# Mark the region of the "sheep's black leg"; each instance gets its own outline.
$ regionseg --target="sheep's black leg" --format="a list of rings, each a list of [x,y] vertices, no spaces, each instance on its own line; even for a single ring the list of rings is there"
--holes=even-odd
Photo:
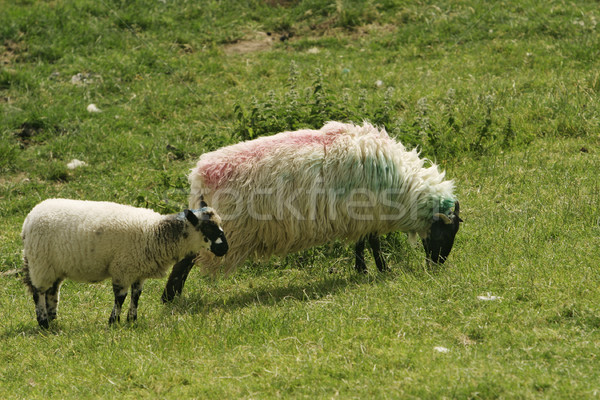
[[[35,304],[36,315],[37,321],[40,327],[45,329],[49,327],[49,322],[48,315],[46,307],[46,297],[45,293],[39,290],[35,287],[31,286],[32,293],[33,297],[33,300]]]
[[[57,310],[59,298],[60,287],[64,279],[60,278],[54,282],[52,287],[46,292],[45,296],[47,312],[49,321],[56,319],[57,315]]]
[[[375,260],[376,265],[379,271],[383,272],[388,270],[386,263],[381,253],[380,242],[379,238],[376,234],[372,234],[368,236],[369,244],[371,248],[373,256]]]
[[[113,309],[109,319],[109,325],[113,324],[120,321],[120,315],[122,306],[127,295],[128,288],[121,286],[117,284],[113,283],[113,290],[115,298],[114,308]]]
[[[360,240],[356,242],[355,249],[355,268],[357,272],[362,273],[366,273],[367,269],[364,257],[365,240],[366,239],[362,238]]]
[[[132,322],[136,321],[137,317],[137,311],[139,299],[142,292],[143,286],[143,282],[138,281],[131,285],[131,301],[127,319],[128,322]]]
[[[169,277],[161,298],[164,304],[165,303],[172,301],[176,295],[181,294],[185,282],[190,271],[194,264],[195,255],[191,255],[186,257],[182,260],[175,264]]]

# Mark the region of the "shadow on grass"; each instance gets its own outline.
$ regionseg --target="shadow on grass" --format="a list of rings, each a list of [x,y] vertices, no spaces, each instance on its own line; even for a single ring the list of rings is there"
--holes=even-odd
[[[283,286],[275,286],[268,283],[264,283],[257,287],[238,287],[236,292],[215,298],[207,296],[203,293],[193,292],[186,296],[185,293],[181,296],[176,297],[173,302],[166,306],[173,312],[197,314],[210,312],[216,310],[232,311],[255,304],[274,306],[282,302],[291,300],[300,301],[311,301],[320,299],[326,296],[334,294],[352,285],[359,285],[385,281],[393,279],[397,276],[393,271],[365,275],[354,273],[350,275],[333,272],[330,277],[324,277],[320,279],[316,277],[310,281]]]
[[[440,265],[425,265],[421,248],[417,249],[407,243],[403,233],[393,233],[382,237],[382,252],[391,269],[384,272],[377,272],[372,259],[368,261],[369,273],[365,274],[357,273],[352,266],[355,256],[351,245],[343,246],[336,242],[323,247],[314,248],[282,259],[283,265],[291,265],[293,269],[298,268],[302,269],[302,265],[318,264],[322,260],[319,255],[329,261],[329,276],[321,272],[305,281],[300,281],[284,286],[276,286],[277,283],[262,283],[256,287],[236,285],[233,293],[224,294],[216,298],[203,292],[193,291],[184,289],[183,294],[175,297],[172,302],[167,304],[167,310],[177,313],[208,313],[216,309],[229,311],[255,304],[274,305],[287,300],[306,301],[317,300],[325,296],[334,294],[351,285],[359,285],[396,279],[400,274],[421,275],[437,275],[444,267]],[[331,263],[336,259],[342,263]],[[370,253],[367,257],[372,258]]]
[[[83,320],[72,322],[62,320],[60,318],[51,322],[49,328],[45,329],[39,327],[35,318],[28,322],[22,322],[6,327],[0,334],[0,340],[18,337],[23,337],[27,338],[34,337],[42,337],[59,336],[66,332],[69,336],[88,335],[91,333],[106,332],[118,333],[127,331],[144,330],[148,329],[149,322],[143,318],[135,322],[123,321],[110,325],[106,322],[104,318],[100,321],[96,320]]]

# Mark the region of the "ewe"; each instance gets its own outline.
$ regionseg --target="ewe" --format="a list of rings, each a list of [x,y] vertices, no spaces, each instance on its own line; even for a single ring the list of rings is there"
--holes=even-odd
[[[379,245],[379,235],[395,231],[408,232],[412,241],[421,236],[428,261],[442,264],[449,254],[460,223],[458,202],[453,193],[453,181],[444,180],[445,174],[434,165],[420,158],[416,150],[407,151],[402,144],[389,137],[385,130],[379,130],[366,122],[361,126],[330,121],[319,130],[305,130],[286,132],[233,145],[202,155],[188,177],[191,185],[190,206],[195,208],[204,196],[220,214],[230,243],[230,252],[222,260],[205,254],[197,258],[208,272],[214,273],[221,268],[228,274],[246,259],[287,254],[338,239],[356,241],[356,270],[366,272],[364,257],[365,239],[370,243],[378,270],[386,269]],[[169,301],[181,291],[195,258],[188,257],[174,266],[162,297],[163,301]]]

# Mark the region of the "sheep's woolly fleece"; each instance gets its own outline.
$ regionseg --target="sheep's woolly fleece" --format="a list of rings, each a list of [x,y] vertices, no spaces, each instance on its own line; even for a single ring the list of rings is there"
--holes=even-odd
[[[223,218],[223,227],[230,243],[230,252],[221,259],[201,257],[200,261],[208,271],[214,273],[221,265],[225,272],[230,272],[246,258],[285,254],[323,244],[335,239],[357,240],[368,234],[383,234],[396,231],[425,234],[430,227],[434,213],[448,213],[454,204],[453,181],[444,180],[445,173],[439,171],[436,165],[420,157],[416,150],[409,151],[385,132],[367,123],[361,126],[330,121],[319,130],[302,130],[282,133],[236,144],[202,155],[189,176],[191,186],[190,207],[198,207],[201,194]]]

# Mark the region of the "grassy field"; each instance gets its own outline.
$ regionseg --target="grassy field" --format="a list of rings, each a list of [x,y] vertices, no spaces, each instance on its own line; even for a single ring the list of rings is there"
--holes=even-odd
[[[395,0],[143,1],[0,1],[0,308],[0,398],[409,398],[596,398],[600,396],[600,269],[600,101],[600,35],[598,2],[464,1],[414,2]],[[135,325],[106,326],[113,299],[109,281],[95,285],[65,282],[57,323],[47,332],[38,329],[31,300],[15,271],[22,267],[20,229],[26,213],[43,198],[60,197],[116,201],[167,212],[182,211],[187,201],[187,172],[201,153],[235,142],[288,129],[319,126],[328,119],[374,122],[441,165],[456,182],[464,222],[448,262],[441,268],[425,268],[422,249],[409,246],[403,233],[388,234],[382,246],[393,271],[378,275],[370,258],[371,275],[354,274],[352,246],[337,242],[284,258],[246,264],[231,276],[209,279],[193,269],[182,296],[168,306],[159,302],[165,280],[147,281],[140,305],[140,317]],[[66,164],[77,158],[87,165],[71,170]],[[91,103],[102,112],[88,112]]]

